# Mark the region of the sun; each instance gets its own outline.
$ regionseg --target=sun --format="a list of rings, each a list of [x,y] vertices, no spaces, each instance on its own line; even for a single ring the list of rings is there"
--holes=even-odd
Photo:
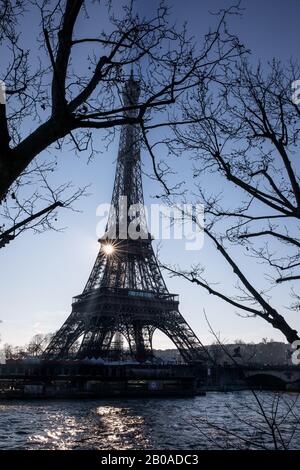
[[[113,245],[111,244],[105,244],[102,249],[103,249],[104,253],[107,255],[111,255],[114,251],[115,250]]]

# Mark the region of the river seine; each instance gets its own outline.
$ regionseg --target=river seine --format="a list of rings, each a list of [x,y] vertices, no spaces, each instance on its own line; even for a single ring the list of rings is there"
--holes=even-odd
[[[193,398],[153,399],[122,399],[23,401],[0,401],[0,449],[109,449],[160,449],[193,450],[227,448],[283,448],[300,449],[300,401],[297,394],[275,394],[268,392],[262,392],[255,396],[250,392],[236,392],[224,393],[210,392],[206,395]]]

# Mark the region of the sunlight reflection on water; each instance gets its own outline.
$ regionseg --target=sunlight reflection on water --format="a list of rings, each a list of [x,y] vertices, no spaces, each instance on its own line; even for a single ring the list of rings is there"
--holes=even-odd
[[[216,448],[223,438],[220,429],[227,427],[233,432],[229,444],[235,446],[239,445],[236,435],[249,433],[247,422],[255,422],[260,419],[257,413],[257,407],[250,392],[216,393],[211,392],[204,397],[177,399],[150,399],[80,400],[18,401],[0,402],[0,449],[170,449],[199,449]],[[251,429],[251,435],[257,445],[264,441],[269,442],[266,431],[260,427],[256,429]],[[291,417],[283,428],[283,434],[287,439],[295,424],[295,419]],[[291,448],[300,448],[300,436],[297,430]],[[293,412],[296,417],[300,414],[300,403],[296,402]],[[270,400],[271,394],[264,393],[264,397]],[[205,423],[206,417],[210,422],[210,427]]]

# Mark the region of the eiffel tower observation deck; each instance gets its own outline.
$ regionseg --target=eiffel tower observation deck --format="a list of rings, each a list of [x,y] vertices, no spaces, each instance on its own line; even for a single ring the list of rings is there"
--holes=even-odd
[[[123,340],[126,344],[126,357],[142,363],[153,360],[152,339],[154,331],[158,329],[170,338],[186,363],[200,362],[207,358],[204,348],[195,334],[179,312],[179,303],[177,295],[169,293],[160,270],[152,245],[152,238],[148,231],[143,207],[144,203],[142,184],[140,152],[140,133],[137,125],[126,124],[121,131],[116,171],[111,206],[105,233],[100,240],[100,249],[89,278],[82,294],[73,299],[72,312],[60,329],[55,335],[44,353],[44,359],[64,359],[74,357],[74,343],[81,341],[74,358],[78,359],[93,358],[107,360],[111,359],[117,343],[119,351]],[[132,72],[123,89],[123,103],[127,110],[125,116],[134,117],[137,111],[133,107],[139,103],[140,87]],[[130,225],[139,215],[133,237],[130,231]],[[131,207],[135,207],[135,215],[126,209]]]

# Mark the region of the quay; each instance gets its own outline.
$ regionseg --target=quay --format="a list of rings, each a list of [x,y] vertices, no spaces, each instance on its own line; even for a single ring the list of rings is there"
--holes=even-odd
[[[217,391],[222,392],[253,389],[258,390],[275,390],[300,392],[300,366],[294,366],[245,366],[241,367],[231,366],[210,366],[203,364],[182,364],[126,363],[119,362],[103,363],[98,360],[28,360],[10,360],[0,366],[0,398],[86,398],[109,397],[161,397],[205,395],[206,391]]]
[[[62,361],[40,361],[32,362],[17,360],[0,365],[0,398],[87,398],[123,396],[127,397],[184,396],[193,396],[198,393],[203,394],[203,390],[199,390],[199,385],[204,385],[206,373],[206,368],[201,372],[194,367],[185,365],[123,364],[103,364],[91,361],[68,360]]]

